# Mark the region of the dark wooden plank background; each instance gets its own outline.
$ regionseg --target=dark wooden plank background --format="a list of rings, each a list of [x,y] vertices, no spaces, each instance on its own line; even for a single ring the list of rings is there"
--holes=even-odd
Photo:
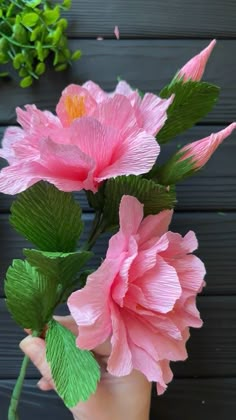
[[[104,89],[113,90],[118,75],[144,91],[158,92],[185,62],[207,45],[210,40],[215,37],[219,40],[205,73],[205,79],[221,86],[221,94],[217,106],[201,123],[163,148],[160,158],[162,162],[180,146],[219,130],[236,118],[236,3],[232,0],[200,0],[196,2],[189,0],[112,0],[82,0],[78,3],[74,0],[72,8],[68,14],[69,20],[68,32],[72,49],[82,48],[83,56],[68,72],[56,73],[48,70],[39,83],[26,90],[19,89],[16,81],[0,82],[0,139],[7,125],[16,123],[15,108],[32,102],[42,109],[53,110],[63,88],[70,83],[79,83],[92,79],[101,84]],[[225,141],[204,170],[190,180],[185,181],[178,186],[178,201],[176,214],[171,228],[185,234],[190,229],[196,231],[199,241],[198,254],[207,265],[207,286],[197,301],[204,320],[204,328],[193,331],[188,343],[189,361],[173,364],[175,378],[165,395],[159,398],[153,392],[151,419],[170,420],[235,420],[236,404],[236,284],[235,280],[236,264],[236,133],[230,139]],[[12,259],[22,257],[22,247],[30,246],[25,240],[13,231],[8,222],[9,210],[13,197],[0,195],[0,335],[0,394],[1,420],[7,420],[7,404],[20,365],[21,355],[17,344],[24,334],[15,324],[7,313],[4,300],[3,283],[5,272]],[[31,366],[28,372],[21,405],[21,420],[51,419],[64,420],[72,417],[54,393],[40,393],[35,386],[39,375]],[[91,223],[92,215],[82,193],[76,195],[84,210],[85,235]],[[92,265],[97,265],[104,254],[108,238],[104,236],[95,247],[96,255]],[[116,24],[120,27],[121,41],[115,40],[113,31]],[[97,36],[103,36],[105,41],[96,41]]]

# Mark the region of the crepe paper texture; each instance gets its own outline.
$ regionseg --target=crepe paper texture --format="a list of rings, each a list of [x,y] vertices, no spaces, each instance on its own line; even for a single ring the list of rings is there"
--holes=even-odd
[[[235,122],[218,132],[180,148],[163,164],[159,166],[159,156],[166,143],[198,122],[212,109],[218,98],[219,88],[201,80],[208,60],[215,44],[215,39],[206,48],[187,63],[158,95],[149,92],[143,93],[121,79],[113,92],[106,92],[92,80],[80,85],[71,84],[64,89],[58,102],[55,113],[38,109],[34,104],[16,109],[19,127],[8,127],[4,134],[0,156],[9,163],[0,171],[0,192],[17,196],[11,208],[10,221],[15,230],[29,241],[29,247],[23,250],[25,259],[14,260],[6,273],[5,289],[7,306],[12,316],[21,327],[31,329],[34,336],[45,336],[47,361],[51,369],[54,386],[66,405],[71,408],[88,399],[97,389],[102,371],[94,356],[97,347],[105,343],[109,350],[107,368],[111,378],[129,375],[136,368],[151,382],[156,382],[157,393],[162,395],[173,376],[169,363],[187,358],[186,343],[190,336],[190,327],[199,328],[202,323],[196,304],[196,298],[204,286],[205,264],[193,253],[198,247],[197,237],[191,230],[183,236],[169,228],[177,199],[175,185],[201,169],[220,145],[236,128]],[[78,328],[77,337],[53,319],[56,307],[65,301]],[[111,232],[105,258],[94,270],[89,266],[95,242],[104,232]],[[94,211],[94,218],[89,235],[85,236],[82,211],[75,193],[85,190],[88,203]],[[8,420],[18,420],[17,408],[28,362],[26,356],[13,392]]]

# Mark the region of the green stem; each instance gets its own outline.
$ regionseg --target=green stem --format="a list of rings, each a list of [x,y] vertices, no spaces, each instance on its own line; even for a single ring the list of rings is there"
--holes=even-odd
[[[92,227],[89,237],[87,241],[82,248],[84,250],[90,250],[93,246],[100,235],[103,233],[106,226],[106,225],[103,218],[101,216],[101,212],[99,211],[97,212],[96,212]]]
[[[25,355],[22,363],[20,373],[17,380],[16,384],[15,384],[11,398],[8,414],[8,420],[18,420],[19,418],[17,412],[17,410],[21,393],[25,376],[26,372],[30,359]]]
[[[8,420],[19,420],[19,417],[17,411],[20,398],[26,373],[27,368],[30,361],[29,357],[25,355],[23,359],[19,375],[15,384],[12,394],[9,407],[8,414]],[[32,335],[34,337],[40,336],[40,333],[35,331]]]
[[[33,45],[27,45],[21,44],[4,34],[5,33],[0,32],[0,35],[14,45],[15,45],[21,48],[31,49],[35,49],[35,46]],[[50,49],[53,48],[53,45],[42,45],[43,50],[44,49],[46,48]]]

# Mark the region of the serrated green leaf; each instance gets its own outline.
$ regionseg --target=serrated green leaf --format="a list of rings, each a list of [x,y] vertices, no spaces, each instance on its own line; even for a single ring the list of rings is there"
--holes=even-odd
[[[135,196],[140,202],[144,204],[144,215],[146,216],[150,214],[156,214],[165,209],[169,209],[174,207],[176,200],[174,186],[171,186],[169,190],[165,186],[155,183],[154,181],[142,178],[132,175],[128,176],[120,176],[116,178],[109,179],[106,184],[105,191],[104,218],[109,227],[116,226],[119,222],[119,207],[122,196],[127,195]]]
[[[51,369],[53,379],[58,393],[68,408],[71,408],[75,406],[81,401],[86,401],[96,390],[98,382],[100,378],[100,370],[99,366],[91,352],[77,348],[76,346],[75,337],[69,330],[55,321],[51,321],[46,334],[46,357]]]
[[[35,244],[38,248],[45,251],[60,252],[73,252],[76,248],[77,241],[83,229],[83,223],[81,219],[81,210],[79,206],[75,201],[71,193],[67,193],[60,191],[52,185],[44,182],[40,182],[18,196],[17,200],[13,204],[11,208],[11,214],[10,221],[14,228],[31,242]]]
[[[30,264],[32,266],[36,267],[39,271],[39,272],[48,277],[57,279],[58,284],[61,284],[61,288],[65,289],[68,284],[68,288],[74,280],[75,276],[81,269],[92,255],[92,253],[87,251],[79,251],[71,253],[47,252],[31,249],[24,249],[24,254],[27,258],[27,260]]]
[[[22,24],[27,27],[31,27],[35,26],[39,19],[39,15],[37,13],[33,12],[31,12],[23,14],[22,19]]]
[[[175,96],[173,103],[168,109],[167,114],[168,114],[168,118],[164,126],[157,135],[157,139],[159,143],[164,143],[172,139],[177,135],[192,127],[195,124],[211,111],[217,100],[219,95],[219,88],[216,86],[208,83],[190,80],[186,82],[182,80],[175,80],[175,81],[163,89],[159,95],[163,98],[167,98],[174,94]]]
[[[18,260],[13,260],[12,266],[9,267],[6,276],[5,286],[6,302],[9,310],[12,316],[18,324],[24,328],[28,328],[33,330],[40,331],[48,321],[51,318],[54,307],[58,297],[57,292],[57,287],[58,287],[56,279],[50,279],[39,272],[26,261]]]
[[[26,88],[32,85],[33,81],[32,77],[31,76],[27,76],[25,77],[21,80],[20,85],[22,88]]]

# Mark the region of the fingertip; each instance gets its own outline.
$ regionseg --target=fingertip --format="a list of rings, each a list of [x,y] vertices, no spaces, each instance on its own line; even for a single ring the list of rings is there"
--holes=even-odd
[[[38,381],[37,386],[41,391],[49,391],[54,389],[51,383],[44,378],[42,378]]]

